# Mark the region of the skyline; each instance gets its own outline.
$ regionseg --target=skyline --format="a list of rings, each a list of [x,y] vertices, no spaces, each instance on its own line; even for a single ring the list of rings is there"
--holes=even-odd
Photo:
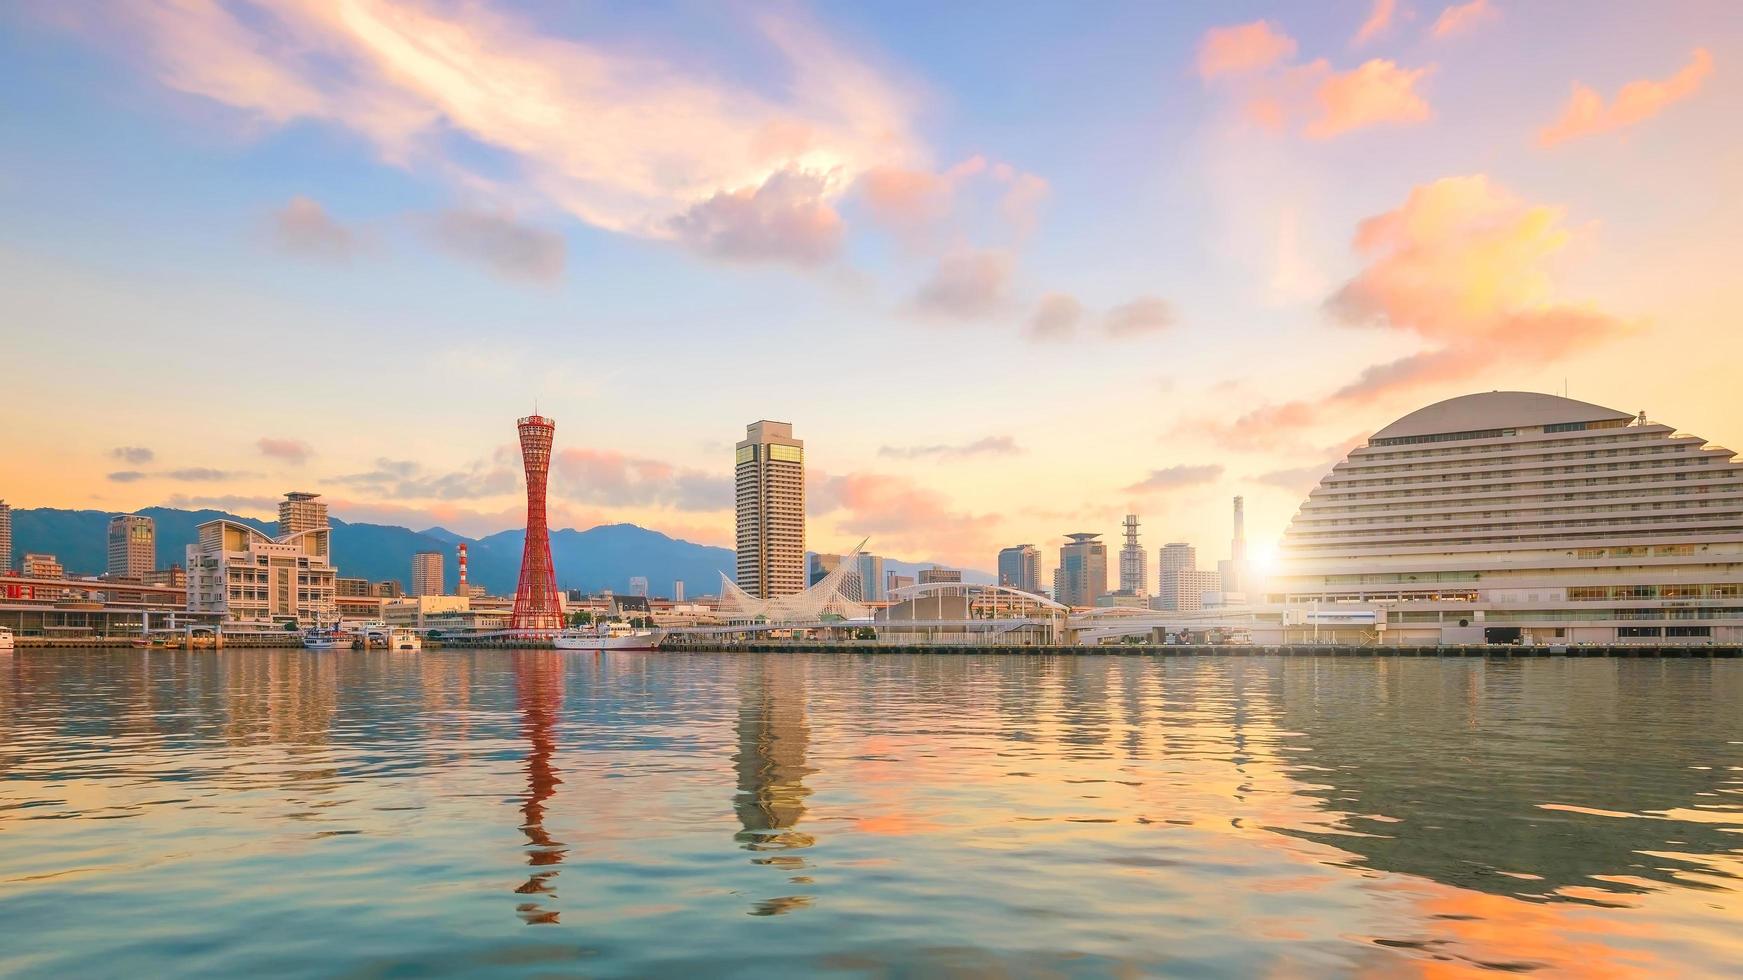
[[[813,549],[842,549],[869,533],[876,551],[989,569],[999,548],[1031,540],[1051,556],[1070,530],[1116,531],[1122,513],[1143,514],[1147,549],[1178,539],[1220,556],[1228,498],[1243,494],[1254,549],[1273,543],[1314,481],[1358,439],[1430,401],[1491,388],[1543,391],[1676,421],[1720,445],[1743,444],[1743,414],[1727,402],[1724,368],[1743,346],[1723,317],[1743,299],[1721,243],[1743,213],[1743,145],[1725,121],[1743,109],[1731,72],[1743,31],[1718,3],[1685,3],[1642,24],[1625,4],[1580,5],[1578,32],[1561,9],[1480,1],[1462,4],[1233,5],[1219,10],[1123,8],[1087,25],[1048,9],[999,11],[996,30],[970,9],[605,5],[593,10],[353,3],[348,21],[315,6],[129,4],[101,25],[45,3],[0,12],[0,76],[21,96],[0,107],[0,281],[32,370],[13,375],[17,404],[58,407],[57,423],[0,432],[11,505],[131,509],[160,504],[268,513],[286,486],[322,491],[342,518],[488,534],[525,521],[517,453],[502,421],[538,410],[565,422],[551,470],[553,527],[628,521],[702,543],[732,546],[731,449],[744,422],[784,418],[806,435]],[[616,122],[627,135],[596,147],[583,135]],[[128,30],[147,41],[136,58],[116,49]],[[1703,357],[1644,372],[1697,345]]]

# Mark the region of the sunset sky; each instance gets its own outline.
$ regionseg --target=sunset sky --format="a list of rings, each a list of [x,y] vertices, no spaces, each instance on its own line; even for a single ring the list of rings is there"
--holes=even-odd
[[[1227,552],[1229,496],[1246,495],[1250,538],[1263,551],[1319,477],[1348,447],[1400,415],[1440,398],[1492,388],[1562,391],[1742,448],[1739,234],[1743,213],[1743,19],[1734,0],[1654,3],[1376,0],[1318,3],[505,3],[363,0],[27,2],[0,5],[0,322],[7,424],[0,427],[0,496],[16,507],[210,506],[265,516],[285,489],[323,492],[339,518],[491,533],[524,519],[513,420],[536,409],[557,420],[553,526],[630,521],[703,543],[730,544],[732,445],[756,418],[790,420],[807,445],[814,549],[848,548],[990,568],[999,546],[1032,541],[1052,557],[1067,531],[1115,531],[1128,509],[1144,516],[1146,546],[1189,539],[1211,560]]]

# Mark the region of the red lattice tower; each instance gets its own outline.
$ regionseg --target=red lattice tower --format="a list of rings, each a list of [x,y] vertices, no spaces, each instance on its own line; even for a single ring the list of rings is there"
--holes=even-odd
[[[549,467],[554,434],[554,420],[535,415],[517,420],[527,486],[527,522],[519,581],[510,625],[513,630],[556,630],[562,628],[562,614],[550,549],[546,507]]]

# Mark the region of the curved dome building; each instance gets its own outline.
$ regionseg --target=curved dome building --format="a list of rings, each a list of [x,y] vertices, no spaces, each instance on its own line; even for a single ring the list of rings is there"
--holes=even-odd
[[[1522,392],[1493,392],[1453,398],[1415,411],[1379,431],[1335,466],[1303,503],[1280,544],[1278,570],[1268,579],[1267,600],[1298,611],[1284,621],[1304,622],[1303,603],[1316,621],[1361,623],[1350,611],[1370,608],[1375,623],[1387,642],[1688,643],[1743,642],[1743,469],[1731,451],[1629,413],[1556,396]],[[1345,610],[1341,620],[1318,611]]]

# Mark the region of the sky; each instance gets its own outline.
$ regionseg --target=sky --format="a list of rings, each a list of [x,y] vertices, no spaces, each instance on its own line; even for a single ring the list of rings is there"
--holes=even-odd
[[[1146,546],[1192,541],[1206,566],[1228,552],[1230,497],[1244,494],[1252,549],[1266,553],[1320,475],[1370,433],[1426,403],[1491,388],[1544,391],[1638,412],[1726,446],[1743,446],[1736,228],[1743,226],[1743,19],[1731,1],[1631,2],[998,3],[448,2],[441,0],[29,0],[0,7],[0,324],[9,407],[0,434],[0,497],[16,507],[215,507],[267,517],[285,490],[322,492],[338,518],[488,533],[524,523],[514,420],[536,411],[557,421],[551,524],[631,522],[706,544],[732,543],[731,450],[752,420],[789,420],[808,448],[809,544],[990,569],[1001,546],[1034,542],[1052,559],[1066,532],[1116,533],[1121,514],[1140,514]]]

